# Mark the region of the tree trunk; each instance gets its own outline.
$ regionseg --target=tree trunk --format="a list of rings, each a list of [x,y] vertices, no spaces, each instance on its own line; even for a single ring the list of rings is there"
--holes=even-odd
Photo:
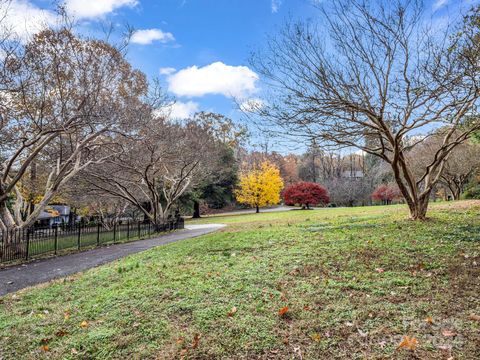
[[[259,213],[259,207],[260,206],[256,205],[256,213]]]
[[[426,219],[426,215],[428,208],[429,198],[427,197],[423,199],[419,199],[416,203],[410,204],[409,203],[410,215],[413,220],[424,220]]]
[[[194,201],[194,207],[193,205],[194,209],[194,210],[192,218],[201,218],[200,209],[200,203],[198,201]]]
[[[10,211],[7,207],[6,202],[2,202],[1,204],[0,202],[0,221],[3,225],[4,228],[5,226],[5,230],[10,230],[16,228],[17,226],[13,217]]]
[[[462,192],[460,188],[457,188],[453,193],[454,200],[460,200],[461,194]]]

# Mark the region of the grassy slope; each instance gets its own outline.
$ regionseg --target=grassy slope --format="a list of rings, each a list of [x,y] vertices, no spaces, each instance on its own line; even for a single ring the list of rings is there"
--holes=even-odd
[[[0,359],[47,358],[107,359],[112,358],[300,358],[306,359],[359,358],[437,358],[474,359],[480,357],[480,322],[469,317],[471,313],[480,315],[480,204],[471,202],[434,205],[428,222],[417,223],[406,220],[406,209],[400,206],[300,211],[208,218],[196,222],[222,222],[230,225],[221,232],[153,249],[61,281],[25,290],[0,299]],[[415,352],[395,349],[404,334],[414,336],[420,341]],[[280,317],[277,310],[285,306],[290,308],[285,317]],[[232,307],[238,309],[233,316],[227,316]],[[199,337],[198,347],[194,340],[197,333]],[[433,322],[424,321],[431,316]]]

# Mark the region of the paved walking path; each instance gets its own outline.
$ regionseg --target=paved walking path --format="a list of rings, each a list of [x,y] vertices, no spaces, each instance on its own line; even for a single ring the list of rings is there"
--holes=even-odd
[[[117,259],[155,247],[178,241],[203,235],[217,230],[225,226],[221,224],[206,224],[204,225],[186,225],[184,230],[180,230],[169,234],[150,239],[121,244],[113,245],[106,247],[101,247],[86,251],[37,261],[0,270],[0,296],[31,286],[67,276],[79,272],[111,262]]]

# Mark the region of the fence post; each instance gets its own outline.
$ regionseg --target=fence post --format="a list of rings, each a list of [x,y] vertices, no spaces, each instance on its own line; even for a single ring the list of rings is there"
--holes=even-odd
[[[141,234],[140,225],[140,221],[137,222],[138,232],[138,238],[140,239]]]
[[[127,241],[129,240],[130,234],[129,220],[127,220]]]
[[[24,259],[28,260],[29,256],[30,239],[30,230],[28,227],[27,231],[26,248],[26,258]],[[24,230],[23,231],[24,233]]]
[[[97,225],[97,246],[101,245],[100,244],[100,226],[101,226],[99,222]]]
[[[54,242],[54,254],[57,255],[58,247],[58,226],[56,226],[55,229],[55,234],[54,232],[55,237]]]
[[[78,230],[77,245],[79,251],[81,248],[81,224],[78,224]]]
[[[116,241],[116,223],[114,223],[113,230],[113,242],[115,245]]]

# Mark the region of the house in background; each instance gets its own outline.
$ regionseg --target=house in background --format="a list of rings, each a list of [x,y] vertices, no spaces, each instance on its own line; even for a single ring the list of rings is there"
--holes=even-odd
[[[64,205],[49,205],[40,215],[36,223],[36,226],[41,227],[54,227],[59,226],[63,224],[75,223],[77,220],[76,215],[71,212],[70,206]]]

